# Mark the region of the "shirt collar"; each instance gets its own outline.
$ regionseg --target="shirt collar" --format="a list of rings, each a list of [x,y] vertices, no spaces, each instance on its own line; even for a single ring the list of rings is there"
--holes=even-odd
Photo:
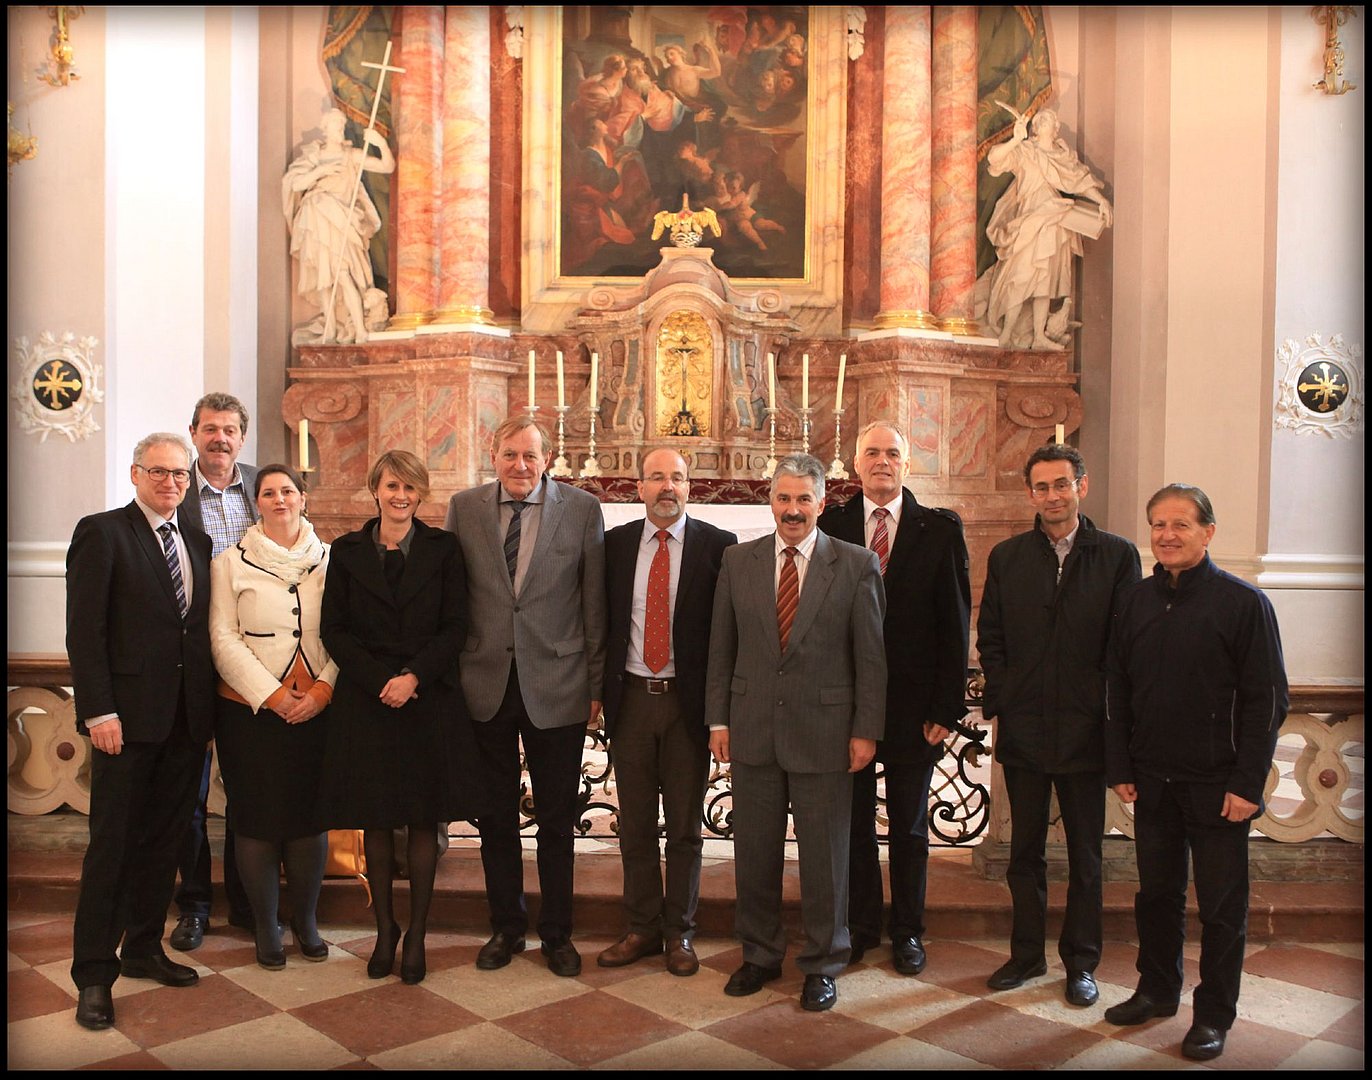
[[[862,497],[864,506],[864,521],[869,520],[876,509],[883,508],[887,510],[892,520],[898,525],[903,501],[903,494],[899,491],[893,499],[882,507],[864,494]]]
[[[521,500],[515,498],[508,493],[498,481],[499,503],[508,504],[521,501],[527,504],[542,504],[545,500],[545,485],[549,482],[546,473],[531,492]]]
[[[778,533],[774,533],[775,543],[775,553],[778,561],[787,547],[793,546],[797,549],[798,554],[808,560],[811,558],[816,544],[819,531],[817,527],[802,541],[795,545],[791,545],[785,542]]]
[[[210,483],[199,468],[198,457],[193,468],[197,491],[203,494],[207,487],[216,492],[220,490]],[[223,490],[227,491],[235,487],[242,488],[242,476],[237,464],[235,463],[231,480]]]
[[[665,529],[671,538],[679,543],[684,543],[684,534],[686,526],[687,515],[684,511],[672,525]],[[643,523],[643,544],[656,543],[656,536],[659,527],[655,525],[645,516]]]
[[[160,529],[163,524],[169,523],[180,532],[177,518],[177,513],[175,509],[170,517],[165,518],[149,507],[135,496],[135,502],[145,517],[151,529],[155,532]]]

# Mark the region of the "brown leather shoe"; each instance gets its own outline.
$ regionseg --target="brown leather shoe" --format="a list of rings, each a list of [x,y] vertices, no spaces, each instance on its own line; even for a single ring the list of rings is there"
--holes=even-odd
[[[597,958],[597,964],[602,967],[612,968],[626,966],[647,956],[660,954],[663,950],[662,938],[655,936],[646,936],[630,932],[620,939],[617,943],[602,951]]]
[[[676,976],[691,976],[698,972],[700,965],[698,958],[694,952],[691,941],[683,938],[674,938],[668,940],[666,947],[666,967],[669,973]]]

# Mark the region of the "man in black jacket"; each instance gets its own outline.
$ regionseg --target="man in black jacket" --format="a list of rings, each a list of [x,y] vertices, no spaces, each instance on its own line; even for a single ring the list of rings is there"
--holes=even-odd
[[[1126,594],[1111,645],[1106,736],[1107,779],[1123,802],[1135,804],[1135,842],[1140,884],[1135,906],[1139,943],[1137,992],[1105,1013],[1107,1021],[1125,1026],[1176,1013],[1182,988],[1188,846],[1191,852],[1202,932],[1199,983],[1193,995],[1193,1023],[1181,1046],[1185,1057],[1203,1061],[1219,1056],[1235,1017],[1245,948],[1248,904],[1248,838],[1251,820],[1262,812],[1263,793],[1288,704],[1288,688],[1275,612],[1263,592],[1214,566],[1206,552],[1216,527],[1212,504],[1200,488],[1174,483],[1157,492],[1146,507],[1156,564],[1153,576]]]
[[[1031,454],[1024,471],[1030,501],[1037,511],[1034,528],[998,544],[991,553],[978,623],[978,648],[985,675],[984,716],[998,718],[994,752],[1002,766],[1011,814],[1011,850],[1007,879],[1013,902],[1011,957],[987,981],[992,990],[1010,989],[1046,972],[1045,933],[1047,898],[1045,847],[1051,798],[1055,788],[1067,840],[1069,884],[1058,953],[1067,971],[1066,1000],[1085,1007],[1099,999],[1093,973],[1100,959],[1102,940],[1102,843],[1105,809],[1104,744],[1106,652],[1112,617],[1125,591],[1142,577],[1138,553],[1132,542],[1098,529],[1078,510],[1090,482],[1079,451],[1066,445],[1047,445]]]
[[[926,965],[924,912],[928,861],[928,807],[930,783],[951,725],[965,716],[965,684],[970,615],[969,560],[959,517],[950,510],[922,506],[902,484],[909,470],[908,444],[892,422],[875,420],[858,434],[854,466],[864,490],[841,507],[827,509],[817,524],[829,536],[877,551],[887,600],[883,631],[888,673],[885,733],[873,762],[854,775],[849,855],[849,922],[853,963],[881,941],[883,890],[875,826],[877,761],[883,764],[888,821],[891,904],[889,930],[897,972],[918,975]]]
[[[645,505],[646,519],[623,524],[606,533],[606,582],[609,626],[603,711],[620,799],[620,842],[628,932],[596,958],[601,967],[620,967],[665,950],[667,971],[679,976],[693,975],[700,967],[692,946],[700,888],[702,806],[709,775],[708,733],[704,719],[705,684],[715,587],[725,549],[737,542],[736,536],[687,515],[689,484],[687,461],[672,448],[658,448],[641,458],[638,492]],[[659,794],[666,826],[666,886],[659,865],[658,834]]]

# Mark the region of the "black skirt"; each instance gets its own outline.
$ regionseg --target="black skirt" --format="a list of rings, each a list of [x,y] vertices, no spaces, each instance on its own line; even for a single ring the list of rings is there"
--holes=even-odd
[[[266,706],[254,714],[249,706],[223,697],[217,697],[215,737],[227,801],[227,824],[234,832],[253,839],[283,841],[320,833],[317,806],[331,709],[327,708],[305,723],[288,724]]]

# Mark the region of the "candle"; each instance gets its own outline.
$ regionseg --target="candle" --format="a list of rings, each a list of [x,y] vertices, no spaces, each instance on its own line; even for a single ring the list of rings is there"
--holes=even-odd
[[[809,408],[809,358],[808,353],[803,353],[802,378],[802,408]]]
[[[557,403],[559,408],[565,407],[563,354],[559,349],[556,353],[557,385]]]
[[[775,357],[774,353],[768,352],[768,409],[775,409]]]
[[[843,406],[843,389],[846,367],[846,353],[842,353],[840,357],[834,409],[841,411]]]
[[[592,350],[591,357],[590,396],[590,407],[593,411],[598,406],[598,353]]]
[[[300,469],[304,471],[309,469],[308,418],[302,417],[299,422],[298,432]]]
[[[531,408],[535,406],[535,362],[536,354],[534,349],[529,350],[528,379],[528,406]]]
[[[1056,425],[1055,436],[1055,440],[1056,444],[1060,445],[1064,444],[1065,438],[1065,426],[1060,423]]]

